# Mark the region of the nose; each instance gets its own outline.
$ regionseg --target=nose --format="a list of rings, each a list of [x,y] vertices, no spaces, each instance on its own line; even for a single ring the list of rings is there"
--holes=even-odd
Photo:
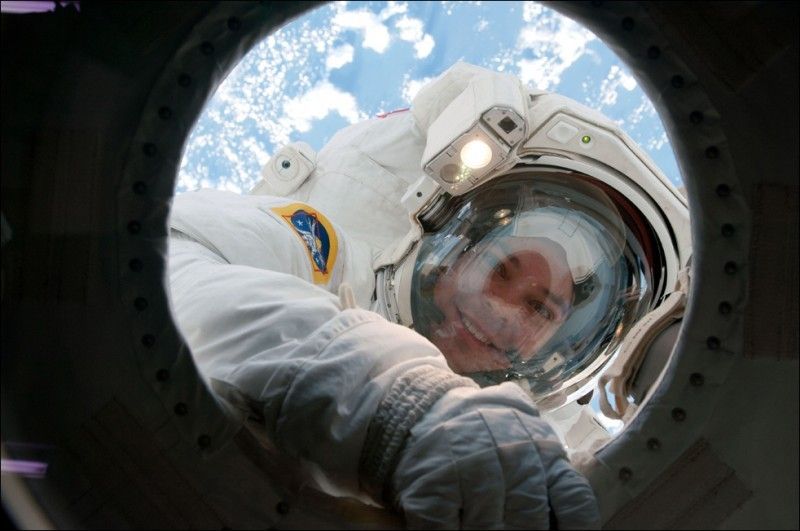
[[[509,350],[518,348],[525,337],[530,331],[524,324],[524,314],[525,308],[517,301],[505,299],[499,296],[487,294],[484,298],[484,309],[482,317],[485,328],[494,344],[499,348]]]

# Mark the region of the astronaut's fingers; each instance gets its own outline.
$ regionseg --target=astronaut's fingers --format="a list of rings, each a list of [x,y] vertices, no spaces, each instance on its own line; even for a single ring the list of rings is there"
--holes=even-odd
[[[599,510],[594,493],[587,479],[572,468],[565,457],[555,457],[551,459],[545,458],[548,477],[548,492],[551,504],[559,529],[599,529],[601,524]],[[547,452],[540,447],[540,452]]]
[[[485,528],[500,524],[505,528],[532,529],[548,529],[548,505],[545,473],[535,444],[516,411],[508,409],[486,409],[482,408],[477,411],[486,427],[486,433],[492,437],[492,444],[486,448],[493,449],[492,464],[493,471],[487,466],[485,470],[494,474],[496,479],[491,483],[488,477],[475,478],[474,485],[475,489],[493,487],[495,490],[484,495],[477,489],[472,498],[477,500],[490,495],[501,501],[500,512],[491,514],[484,511],[480,503],[466,503],[464,510],[464,527]]]

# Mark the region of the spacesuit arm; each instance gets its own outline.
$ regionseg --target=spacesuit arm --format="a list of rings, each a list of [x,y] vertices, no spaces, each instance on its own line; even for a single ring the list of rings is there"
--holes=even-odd
[[[397,395],[403,404],[431,404],[453,386],[470,385],[469,380],[451,373],[442,354],[425,338],[406,328],[391,323],[372,312],[359,309],[342,310],[338,297],[293,275],[247,266],[230,264],[212,250],[188,236],[174,234],[170,244],[170,283],[174,316],[201,371],[220,398],[241,409],[242,417],[256,417],[273,443],[291,455],[318,464],[339,487],[358,492],[360,475],[364,475],[362,453],[370,424],[387,392],[402,375],[416,374],[416,385]],[[398,430],[394,445],[399,445],[406,432]],[[384,439],[372,437],[374,447],[384,443]]]

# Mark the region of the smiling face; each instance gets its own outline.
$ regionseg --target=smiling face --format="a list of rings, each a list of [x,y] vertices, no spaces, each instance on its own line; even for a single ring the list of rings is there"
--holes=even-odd
[[[546,238],[526,238],[507,236],[495,240],[480,249],[474,248],[460,256],[452,268],[441,274],[433,291],[434,302],[443,315],[443,320],[430,328],[429,338],[443,353],[454,371],[462,374],[511,368],[513,359],[526,360],[531,358],[553,335],[569,315],[573,291],[573,282],[563,247]]]

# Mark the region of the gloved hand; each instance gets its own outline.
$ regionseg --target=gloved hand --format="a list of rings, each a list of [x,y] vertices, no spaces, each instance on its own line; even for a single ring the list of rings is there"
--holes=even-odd
[[[600,528],[600,518],[594,494],[586,479],[571,468],[563,448],[554,432],[539,416],[536,408],[524,392],[511,382],[488,388],[457,387],[446,392],[413,427],[406,441],[391,479],[394,502],[403,510],[409,528],[549,529],[552,510],[559,529]]]

